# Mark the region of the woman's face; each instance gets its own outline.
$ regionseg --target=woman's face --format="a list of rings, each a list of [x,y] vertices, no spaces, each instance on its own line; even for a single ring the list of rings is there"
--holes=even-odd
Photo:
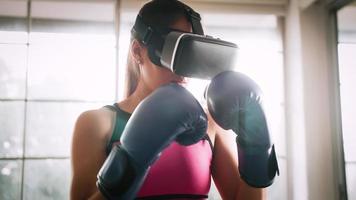
[[[179,84],[184,85],[187,83],[187,79],[181,76],[175,74],[168,69],[163,67],[158,66],[151,62],[150,58],[149,60],[148,52],[147,48],[140,48],[142,49],[142,53],[141,55],[142,59],[140,67],[140,78],[144,83],[148,89],[153,90],[154,90],[164,84],[170,83],[171,82],[175,82]],[[191,26],[189,22],[184,18],[182,18],[179,20],[170,27],[171,28],[179,30],[186,32],[191,32]]]

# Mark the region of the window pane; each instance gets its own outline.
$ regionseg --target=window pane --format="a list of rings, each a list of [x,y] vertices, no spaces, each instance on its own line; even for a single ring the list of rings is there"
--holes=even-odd
[[[22,161],[18,160],[0,160],[0,199],[5,200],[9,200],[20,199],[21,197],[21,187],[22,165]]]
[[[63,2],[55,1],[33,1],[32,6],[32,28],[30,34],[29,61],[29,71],[28,82],[29,86],[28,95],[28,99],[50,99],[83,100],[92,100],[96,101],[105,100],[115,100],[116,65],[116,56],[114,26],[114,1],[94,2],[85,2],[67,1]]]
[[[250,49],[267,49],[272,50],[276,52],[282,51],[283,47],[281,38],[280,34],[278,30],[277,21],[277,17],[273,15],[262,15],[240,14],[230,14],[216,13],[214,14],[203,14],[202,17],[203,18],[206,32],[207,35],[211,35],[221,39],[235,42],[238,46],[240,51],[244,51]]]
[[[99,108],[105,104],[89,104],[79,103],[41,102],[28,102],[27,114],[26,119],[27,119],[26,126],[26,157],[31,156],[31,157],[58,156],[70,156],[71,142],[74,125],[80,113],[86,110]]]
[[[0,45],[0,99],[25,99],[26,75],[27,48],[27,46],[25,45],[1,44]]]
[[[356,44],[338,44],[339,63],[340,85],[341,100],[342,114],[343,137],[344,143],[345,161],[356,161],[355,147],[356,145],[356,136],[355,131],[356,127],[355,123],[356,107],[353,105],[356,101],[355,85],[356,69],[356,61],[354,58],[356,54]]]
[[[113,33],[113,22],[98,22],[76,21],[60,20],[48,19],[32,19],[32,27],[31,32],[39,32],[62,33],[78,33],[89,34],[87,33],[96,34],[103,34],[112,35]],[[31,42],[33,42],[33,35],[31,35]]]
[[[61,39],[59,35],[53,43],[46,45],[38,45],[34,44],[30,45],[28,85],[28,99],[65,99],[88,100],[113,100],[115,97],[115,50],[114,46],[95,44],[95,36],[91,39],[87,38],[87,44],[80,44],[76,45]],[[60,46],[58,43],[64,43]]]
[[[13,43],[17,43],[26,44],[28,40],[28,35],[26,26],[27,20],[24,18],[19,18],[1,17],[0,15],[0,43],[6,43],[4,44]]]
[[[356,199],[356,162],[351,162],[353,163],[346,163],[346,169],[347,183],[347,187],[348,199],[351,200]]]
[[[114,0],[98,1],[71,1],[62,1],[40,0],[32,0],[31,15],[34,18],[60,19],[67,20],[74,20],[78,21],[82,20],[91,21],[109,21],[113,22],[114,18]]]
[[[356,75],[356,62],[355,58],[356,52],[356,4],[349,4],[337,12],[338,38],[338,55],[340,90],[341,111],[342,123],[342,132],[344,152],[346,180],[347,186],[348,199],[356,199],[356,156],[355,152],[356,140],[356,131],[355,133],[356,126],[355,121],[356,109],[355,105],[356,97],[355,87],[356,83],[355,79]]]
[[[70,172],[70,161],[67,159],[62,160],[48,159],[42,160],[25,160],[24,181],[24,199],[27,200],[45,200],[49,199],[54,200],[58,200],[69,199],[69,191],[71,175]]]
[[[280,175],[275,177],[274,183],[269,187],[267,189],[268,192],[267,193],[268,199],[275,200],[284,200],[288,199],[287,194],[287,165],[286,160],[282,158],[278,158],[279,169]]]
[[[11,102],[6,101],[4,102],[0,101],[0,154],[0,158],[9,157],[21,157],[23,153],[23,143],[24,121],[24,107],[25,103],[17,101]]]
[[[89,34],[87,33],[105,34],[113,36],[114,34],[114,1],[89,2],[67,1],[60,2],[60,1],[41,1],[32,1],[31,13],[32,21],[31,32],[70,33],[82,33]]]
[[[16,1],[10,0],[2,0],[0,3],[0,43],[27,43],[27,22],[26,18],[27,14],[27,1],[23,0]]]

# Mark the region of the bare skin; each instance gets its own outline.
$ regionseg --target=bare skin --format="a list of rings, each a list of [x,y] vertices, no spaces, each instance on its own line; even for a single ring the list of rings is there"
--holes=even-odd
[[[87,111],[81,114],[77,120],[74,131],[73,137],[71,158],[72,164],[72,181],[70,195],[71,200],[88,199],[95,200],[104,199],[96,186],[97,175],[107,156],[105,152],[106,145],[111,135],[113,123],[113,112],[103,109]],[[241,180],[238,173],[238,166],[236,150],[230,143],[234,138],[232,134],[220,128],[209,115],[208,130],[208,134],[214,145],[214,154],[212,164],[212,176],[222,198],[229,200],[235,199],[243,200],[247,199],[252,200],[260,200],[265,198],[265,190],[251,187]],[[130,55],[134,61],[138,62],[140,67],[140,76],[137,88],[132,95],[119,103],[119,107],[126,112],[132,113],[138,104],[155,89],[164,84],[171,82],[181,83],[183,78],[174,74],[168,70],[154,65],[148,58],[147,51],[140,43],[134,40],[130,47]],[[184,18],[173,24],[171,28],[186,31],[191,31],[191,26]]]

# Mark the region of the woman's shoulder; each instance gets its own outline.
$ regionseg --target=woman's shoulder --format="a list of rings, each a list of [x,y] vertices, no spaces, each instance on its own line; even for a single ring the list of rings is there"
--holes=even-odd
[[[83,135],[96,138],[101,137],[99,138],[107,137],[111,129],[112,125],[112,119],[114,115],[115,115],[113,111],[109,109],[99,108],[100,109],[89,110],[85,111],[78,116],[75,126],[75,134]]]
[[[86,199],[90,196],[85,195],[92,195],[96,189],[95,183],[97,174],[106,158],[105,150],[109,133],[108,132],[110,125],[110,110],[101,108],[99,109],[86,111],[80,114],[76,122],[73,135],[71,152],[72,172],[73,176],[71,190],[72,199]]]

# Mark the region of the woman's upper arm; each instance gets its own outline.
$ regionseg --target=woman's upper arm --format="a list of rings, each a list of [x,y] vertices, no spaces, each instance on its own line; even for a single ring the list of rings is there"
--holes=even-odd
[[[217,128],[217,132],[215,138],[214,153],[212,167],[212,173],[215,184],[219,192],[223,199],[241,199],[260,200],[265,198],[265,189],[258,188],[254,188],[246,184],[240,177],[238,170],[238,160],[236,144],[235,140],[236,136],[232,131],[226,131],[220,128]]]
[[[239,179],[237,158],[236,143],[234,146],[235,137],[232,133],[221,129],[216,129],[215,139],[214,146],[214,154],[212,164],[212,175],[216,186],[220,194],[223,199],[235,199],[238,192],[239,184]]]
[[[72,178],[71,191],[70,193],[71,199],[87,199],[92,195],[97,192],[96,184],[96,176],[106,158],[105,152],[105,148],[106,144],[107,134],[105,134],[105,124],[102,119],[102,114],[98,111],[87,111],[80,115],[76,123],[74,130],[72,144],[71,160],[72,164]]]

